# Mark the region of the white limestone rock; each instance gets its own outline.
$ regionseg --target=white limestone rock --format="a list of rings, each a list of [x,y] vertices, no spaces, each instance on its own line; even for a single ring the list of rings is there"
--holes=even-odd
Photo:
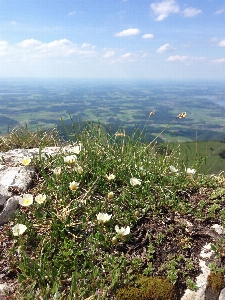
[[[31,184],[32,182],[32,178],[34,177],[35,173],[35,168],[32,166],[23,167],[25,166],[17,167],[15,167],[1,166],[0,171],[0,206],[4,205],[7,199],[11,197],[13,189],[15,189],[21,192],[25,192]]]
[[[11,197],[7,200],[5,205],[4,208],[0,214],[0,225],[1,225],[8,222],[10,218],[15,212],[19,205],[19,196],[14,196],[12,197]]]

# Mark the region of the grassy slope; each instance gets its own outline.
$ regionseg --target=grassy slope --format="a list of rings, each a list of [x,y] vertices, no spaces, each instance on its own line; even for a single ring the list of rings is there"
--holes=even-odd
[[[196,142],[192,142],[174,143],[169,143],[168,146],[169,149],[179,149],[181,156],[186,163],[187,164],[192,165],[199,164],[199,171],[203,173],[213,174],[217,174],[225,170],[225,160],[219,155],[225,148],[225,143],[220,141],[200,141]]]
[[[36,166],[38,173],[37,183],[28,191],[34,199],[41,194],[47,196],[43,203],[35,202],[26,207],[21,204],[11,224],[3,227],[2,238],[9,247],[3,249],[2,264],[8,272],[5,277],[13,276],[19,280],[20,284],[13,299],[66,299],[70,300],[99,299],[113,299],[120,300],[127,299],[140,300],[140,292],[146,294],[146,283],[148,287],[148,294],[141,299],[167,299],[179,300],[186,287],[195,288],[194,281],[199,272],[198,263],[200,248],[207,242],[214,243],[218,259],[211,268],[216,272],[225,273],[223,257],[224,239],[218,240],[210,231],[210,225],[217,223],[225,226],[225,193],[223,177],[205,176],[198,169],[199,162],[184,159],[177,148],[168,156],[166,152],[159,154],[153,145],[140,143],[135,137],[108,135],[100,127],[93,125],[78,134],[75,131],[73,137],[83,145],[75,161],[68,163],[64,157],[73,154],[73,150],[45,159],[41,157],[31,162]],[[30,141],[29,146],[56,145],[57,137],[41,133],[36,134],[36,144],[33,135],[26,127],[0,140],[0,145],[23,146]],[[151,276],[167,278],[164,286],[160,281],[161,291],[154,297],[150,297],[153,293],[150,283],[145,280],[151,280]],[[18,223],[26,225],[28,230],[17,237],[12,235],[12,226]],[[120,228],[130,226],[130,234],[120,234],[115,231],[116,224]],[[111,216],[108,222],[98,221],[97,216],[100,212]],[[143,283],[142,289],[128,289],[129,285],[133,285],[136,280]],[[185,172],[186,167],[195,168],[196,172],[189,174]],[[77,184],[76,188],[70,188],[73,181]],[[177,172],[171,171],[171,165],[177,168]],[[194,143],[189,148],[194,153]],[[56,174],[55,169],[60,167],[60,172]],[[186,227],[193,223],[193,228]],[[129,291],[130,298],[125,297]],[[144,280],[139,274],[145,275]],[[217,143],[211,147],[217,148]],[[136,178],[133,183],[130,178]],[[106,177],[111,174],[116,176]]]

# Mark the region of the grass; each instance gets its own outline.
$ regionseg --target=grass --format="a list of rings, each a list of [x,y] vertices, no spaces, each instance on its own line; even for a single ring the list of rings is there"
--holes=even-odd
[[[46,146],[57,146],[62,145],[62,141],[61,141],[59,132],[54,128],[47,131],[43,131],[41,127],[37,127],[36,130],[32,130],[28,128],[27,124],[23,124],[25,125],[17,126],[12,129],[10,133],[4,136],[0,136],[0,151],[7,151],[12,149],[23,148],[48,147]]]
[[[135,135],[127,136],[123,133],[114,135],[103,134],[100,126],[85,128],[79,135],[74,127],[74,139],[70,141],[71,149],[60,153],[54,156],[42,157],[40,147],[40,156],[31,162],[36,167],[38,174],[37,182],[28,192],[29,196],[21,196],[35,199],[32,204],[28,201],[25,207],[23,200],[11,223],[4,225],[5,234],[11,243],[7,250],[10,277],[16,277],[19,283],[17,291],[10,299],[79,299],[83,300],[98,299],[135,299],[133,292],[140,299],[163,299],[162,294],[169,299],[180,299],[183,291],[188,287],[195,289],[194,281],[199,272],[198,259],[201,248],[210,238],[204,230],[216,222],[225,227],[225,197],[224,178],[220,176],[210,176],[199,173],[198,168],[200,164],[199,159],[188,166],[176,149],[171,152],[158,153],[153,142],[147,145],[141,142]],[[213,240],[219,258],[213,266],[213,272],[225,272],[222,256],[224,244],[224,240]],[[33,147],[32,137],[22,134],[18,130],[13,133],[18,134],[23,148],[26,142]],[[17,224],[26,225],[26,230],[17,236],[13,235],[12,227]],[[153,292],[152,280],[156,279],[163,292]],[[43,139],[37,133],[36,146],[42,146]],[[54,133],[52,140],[53,144],[60,144]],[[148,294],[142,286],[148,286]],[[191,222],[193,230],[188,227]],[[187,167],[192,170],[187,173]],[[121,231],[116,231],[117,225]],[[143,289],[145,294],[140,294]],[[9,135],[11,142],[13,137]]]

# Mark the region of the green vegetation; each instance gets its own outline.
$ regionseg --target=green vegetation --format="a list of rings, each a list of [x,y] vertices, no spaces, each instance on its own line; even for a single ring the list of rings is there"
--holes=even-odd
[[[222,246],[222,241],[217,245],[212,236],[208,236],[203,230],[215,223],[225,226],[225,217],[224,178],[220,176],[208,176],[199,171],[200,161],[190,161],[182,156],[178,150],[160,151],[153,142],[148,144],[142,142],[142,135],[137,137],[135,132],[129,137],[122,131],[112,135],[104,132],[101,126],[89,124],[77,133],[76,126],[72,126],[74,131],[70,139],[71,147],[68,151],[62,147],[62,151],[54,156],[42,157],[41,150],[43,141],[38,133],[36,137],[40,152],[39,157],[30,162],[36,167],[38,174],[37,183],[25,194],[21,195],[20,206],[11,224],[5,224],[4,233],[8,240],[8,262],[10,266],[10,276],[18,277],[19,285],[15,295],[10,295],[11,299],[29,300],[34,299],[77,299],[81,300],[94,299],[179,299],[186,287],[195,288],[194,281],[199,271],[198,261],[199,251],[206,241],[211,241],[217,248]],[[214,267],[225,272],[221,251]],[[21,133],[21,146],[30,138]],[[149,293],[155,297],[148,298]]]
[[[225,155],[224,157],[225,149],[225,143],[221,141],[197,141],[193,142],[185,142],[177,143],[159,144],[159,148],[165,149],[169,152],[176,149],[180,154],[179,154],[183,159],[186,163],[188,165],[198,164],[198,168],[199,172],[206,174],[218,174],[225,171]]]
[[[31,129],[25,124],[26,125],[18,126],[14,127],[10,133],[4,136],[0,136],[0,151],[7,151],[11,149],[15,149],[26,148],[28,149],[37,147],[58,146],[62,145],[62,143],[59,132],[54,128],[47,131],[47,130],[44,131],[40,128],[36,128],[36,130],[35,131]]]
[[[107,131],[116,130],[121,127],[125,128],[127,134],[131,136],[136,127],[140,130],[145,126],[145,141],[149,142],[162,131],[165,126],[181,111],[187,111],[188,118],[170,126],[166,132],[161,138],[165,142],[172,142],[195,141],[197,136],[197,141],[206,141],[211,140],[224,141],[225,133],[225,121],[224,117],[225,107],[225,86],[220,82],[194,82],[159,82],[148,81],[132,82],[106,81],[97,82],[85,80],[67,81],[58,80],[40,81],[0,81],[0,134],[8,133],[9,129],[24,122],[34,129],[38,126],[46,129],[50,129],[61,124],[60,118],[70,121],[69,115],[77,123],[90,121],[99,122],[104,125]],[[156,112],[146,126],[145,122],[152,110]]]

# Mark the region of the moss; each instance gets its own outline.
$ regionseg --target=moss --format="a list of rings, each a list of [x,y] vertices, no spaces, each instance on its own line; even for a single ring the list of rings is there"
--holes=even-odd
[[[118,289],[116,293],[116,300],[170,300],[174,300],[174,294],[175,290],[173,284],[168,280],[170,279],[159,277],[147,277],[142,275],[136,280],[135,285],[137,286],[129,286],[122,288]]]
[[[221,272],[213,273],[211,272],[207,279],[206,294],[206,298],[209,299],[217,299],[217,297],[219,297],[220,292],[225,286],[225,281],[224,276]]]

